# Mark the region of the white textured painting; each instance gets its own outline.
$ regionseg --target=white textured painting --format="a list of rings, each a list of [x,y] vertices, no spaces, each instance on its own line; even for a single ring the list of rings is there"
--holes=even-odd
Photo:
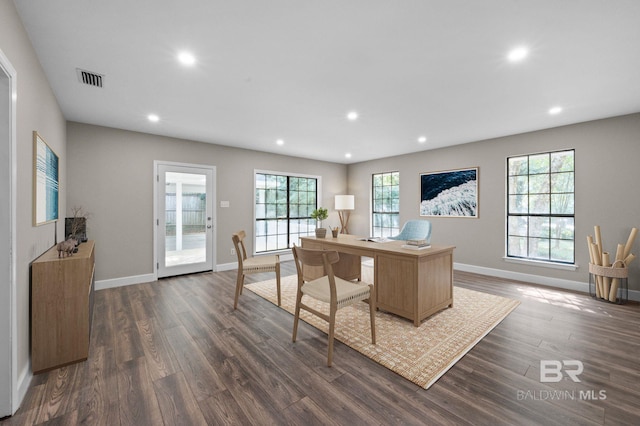
[[[458,170],[428,173],[420,174],[421,184],[420,216],[470,217],[478,218],[478,168],[471,168]]]

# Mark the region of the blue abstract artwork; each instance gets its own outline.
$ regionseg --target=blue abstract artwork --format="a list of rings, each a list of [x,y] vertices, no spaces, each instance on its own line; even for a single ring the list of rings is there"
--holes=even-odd
[[[57,220],[58,218],[58,203],[59,181],[58,174],[59,170],[58,157],[51,149],[37,132],[34,132],[34,159],[35,163],[34,182],[34,225],[39,225]]]
[[[458,170],[428,173],[420,174],[421,184],[420,216],[473,217],[478,218],[478,168],[471,168]]]

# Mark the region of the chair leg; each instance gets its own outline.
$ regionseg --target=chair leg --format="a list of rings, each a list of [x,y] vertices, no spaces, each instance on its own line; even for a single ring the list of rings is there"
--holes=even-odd
[[[376,299],[375,290],[373,285],[369,285],[370,289],[369,306],[370,304],[370,323],[372,340],[372,344],[376,344],[375,318],[376,308]]]
[[[329,368],[332,366],[333,351],[334,343],[335,320],[335,311],[331,312],[329,322],[328,348],[328,360],[327,364]]]
[[[278,306],[281,306],[281,288],[280,271],[280,267],[279,263],[277,264],[276,265],[276,274],[277,292]]]
[[[294,318],[294,324],[292,338],[292,342],[295,342],[297,337],[297,332],[300,313],[300,309],[302,294],[302,292],[298,290],[296,298],[296,300]]]
[[[239,296],[242,292],[243,285],[244,281],[244,274],[240,271],[238,271],[238,272],[235,295],[234,306],[234,310],[238,308],[237,307]]]

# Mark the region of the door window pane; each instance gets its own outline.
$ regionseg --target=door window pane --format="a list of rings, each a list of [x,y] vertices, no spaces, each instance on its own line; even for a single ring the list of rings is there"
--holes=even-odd
[[[206,175],[174,172],[167,172],[165,176],[166,185],[165,192],[165,267],[196,263],[206,262]]]

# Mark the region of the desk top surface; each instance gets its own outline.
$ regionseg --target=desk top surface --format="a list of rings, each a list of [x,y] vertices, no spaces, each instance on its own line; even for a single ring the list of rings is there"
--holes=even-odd
[[[403,240],[391,240],[380,242],[364,241],[363,237],[352,235],[340,234],[335,238],[330,237],[324,238],[317,238],[313,236],[300,237],[301,241],[316,242],[321,243],[326,246],[335,247],[338,252],[340,247],[346,247],[354,249],[375,252],[383,252],[395,254],[400,254],[404,256],[413,256],[417,257],[430,256],[454,250],[456,246],[433,244],[428,248],[418,250],[405,248],[401,247],[407,243]]]

